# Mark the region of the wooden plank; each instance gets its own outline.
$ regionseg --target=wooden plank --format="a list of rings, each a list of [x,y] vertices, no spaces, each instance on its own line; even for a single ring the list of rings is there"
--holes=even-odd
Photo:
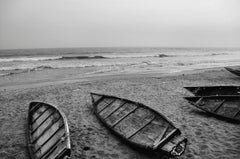
[[[136,107],[131,111],[127,114],[122,117],[114,123],[112,124],[111,128],[113,128],[124,119],[138,109],[139,107],[138,106]]]
[[[103,119],[105,120],[106,119],[118,110],[126,104],[126,102],[120,105],[120,106],[115,109],[109,114]]]
[[[198,87],[194,92],[194,94],[197,94],[200,89],[200,87]]]
[[[114,99],[103,108],[99,111],[97,113],[99,114],[103,111],[115,101],[117,99]]]
[[[45,107],[40,107],[39,111],[41,108],[41,111],[39,112],[35,112],[33,115],[32,121],[31,124],[32,124],[42,116],[49,108],[50,107],[47,107],[43,106]]]
[[[50,117],[54,115],[55,117],[56,114],[60,115],[58,114],[60,113],[55,113],[55,110],[52,111],[52,112],[41,121],[38,122],[37,120],[32,126],[32,129],[31,134],[33,134],[41,125],[42,127],[42,123],[43,124],[48,120],[49,120]]]
[[[48,151],[50,151],[52,147],[58,143],[64,135],[65,134],[65,130],[64,127],[62,127],[56,131],[57,132],[50,137],[52,138],[48,138],[50,139],[42,145],[43,146],[39,148],[35,153],[38,158],[40,158],[45,155]]]
[[[217,112],[218,109],[223,105],[226,100],[224,99],[222,102],[213,109],[213,112]]]
[[[133,109],[137,106],[136,105],[132,105],[132,104],[127,103],[125,104],[112,114],[105,120],[107,124],[111,126],[113,124],[122,117],[127,114]]]
[[[127,138],[128,137],[136,131],[140,127],[145,123],[151,119],[152,119],[155,114],[150,110],[148,108],[148,110],[142,107],[139,107],[139,109],[120,122],[117,126],[114,127],[114,130],[119,132],[119,133]]]
[[[61,117],[60,120],[59,120],[51,125],[50,125],[47,127],[45,129],[41,134],[37,134],[36,136],[37,137],[32,139],[34,139],[33,142],[34,144],[35,142],[35,149],[37,150],[47,142],[51,137],[53,135],[64,125],[62,119],[61,121]]]
[[[67,143],[67,137],[64,133],[64,135],[61,139],[57,141],[57,143],[52,146],[41,158],[50,159],[56,159],[54,158],[59,157],[58,155],[62,153],[64,150],[64,149],[68,148],[66,147]]]
[[[197,105],[201,104],[200,103],[203,99],[203,97],[199,98],[196,102]]]
[[[38,103],[34,106],[30,108],[32,109],[28,112],[31,114],[38,109],[41,105],[41,103]]]
[[[61,118],[58,114],[58,118],[51,116],[53,117],[49,118],[47,122],[39,127],[32,135],[32,139],[33,143],[39,138],[49,129],[53,126],[56,126],[53,124],[58,123],[58,124],[63,122],[59,121]]]
[[[162,132],[159,136],[155,141],[153,145],[155,148],[156,146],[157,145],[158,145],[162,139],[163,139],[167,132],[169,128],[169,126],[168,126],[166,127],[165,128],[163,132],[162,130]]]
[[[240,112],[240,110],[238,110],[233,116],[233,118],[237,116]]]
[[[155,116],[153,116],[151,120],[150,120],[146,123],[144,124],[140,127],[134,132],[130,135],[126,138],[129,139],[135,135],[144,128],[152,122],[155,118]]]
[[[105,115],[101,117],[105,120],[106,119],[119,109],[125,104],[127,103],[125,102],[120,100],[116,100],[109,108],[110,109],[112,108],[112,112],[111,110],[108,111],[101,115]]]
[[[168,140],[174,136],[178,131],[179,133],[179,130],[177,129],[172,130],[166,137],[164,137],[158,144],[157,142],[154,146],[154,148],[161,147],[165,144],[167,144],[165,143],[169,141]]]

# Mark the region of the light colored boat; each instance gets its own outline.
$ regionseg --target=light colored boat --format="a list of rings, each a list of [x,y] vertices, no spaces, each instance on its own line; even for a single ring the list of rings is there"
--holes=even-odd
[[[28,144],[30,156],[33,159],[69,159],[71,151],[70,142],[69,131],[66,116],[56,107],[45,103],[39,102],[33,102],[29,104],[28,121]]]

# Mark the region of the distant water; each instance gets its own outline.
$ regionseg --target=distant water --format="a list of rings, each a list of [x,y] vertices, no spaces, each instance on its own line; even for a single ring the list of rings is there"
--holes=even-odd
[[[37,71],[45,69],[75,68],[98,67],[98,71],[91,73],[98,73],[107,71],[121,72],[148,72],[150,71],[167,73],[178,72],[184,70],[218,67],[222,67],[232,65],[240,65],[240,49],[222,48],[159,48],[142,48],[137,48],[67,48],[45,49],[30,49],[8,50],[0,50],[0,76],[4,76],[29,71]]]

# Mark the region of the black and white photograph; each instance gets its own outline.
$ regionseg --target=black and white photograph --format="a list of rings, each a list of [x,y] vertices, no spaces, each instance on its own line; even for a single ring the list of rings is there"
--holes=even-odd
[[[235,0],[0,0],[0,159],[240,159],[240,0]]]

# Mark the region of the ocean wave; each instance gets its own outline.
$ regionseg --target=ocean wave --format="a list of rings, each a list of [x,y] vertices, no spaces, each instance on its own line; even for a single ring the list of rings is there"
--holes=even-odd
[[[18,62],[22,61],[20,62],[29,61],[42,61],[51,60],[55,60],[60,58],[62,58],[58,56],[56,57],[20,57],[6,58],[0,58],[0,62]]]
[[[42,65],[44,66],[38,66],[34,68],[28,70],[31,71],[37,71],[47,69],[57,69],[55,68],[50,66],[46,66]]]
[[[161,58],[168,57],[173,57],[175,55],[171,55],[161,54],[156,55],[158,56],[154,56],[157,57]]]
[[[223,55],[228,55],[228,53],[210,53],[212,54],[208,54],[208,56],[212,56]]]
[[[78,60],[103,59],[109,59],[126,58],[157,58],[172,57],[177,55],[158,54],[149,55],[147,54],[122,54],[118,55],[114,54],[108,54],[104,55],[93,55],[89,56],[85,55],[77,56],[57,56],[41,57],[37,56],[31,57],[27,56],[23,57],[14,57],[6,58],[8,57],[0,58],[0,63],[3,62],[14,62],[37,61],[45,61],[62,60]]]
[[[128,63],[120,64],[113,63],[109,64],[98,64],[80,65],[63,65],[53,66],[45,65],[35,66],[31,66],[20,68],[10,67],[0,68],[0,71],[4,72],[8,72],[6,73],[0,73],[0,76],[7,76],[17,74],[23,73],[27,72],[38,71],[49,69],[56,69],[73,68],[80,68],[97,67],[108,67],[125,66],[129,66],[136,65],[136,63]]]
[[[0,58],[0,62],[16,62],[33,61],[44,61],[61,60],[76,60],[93,59],[104,59],[108,57],[100,56],[56,56],[54,57],[18,57],[4,58]]]
[[[58,59],[59,60],[68,60],[79,59],[77,60],[86,59],[104,59],[108,57],[100,56],[64,56]]]
[[[49,66],[36,66],[38,67],[23,69],[15,68],[14,70],[14,68],[10,70],[11,69],[1,69],[1,71],[7,71],[7,73],[2,73],[1,72],[0,77],[3,76],[1,77],[5,76],[9,76],[12,75],[19,74],[27,72],[38,71],[46,69],[56,69],[56,68]]]

